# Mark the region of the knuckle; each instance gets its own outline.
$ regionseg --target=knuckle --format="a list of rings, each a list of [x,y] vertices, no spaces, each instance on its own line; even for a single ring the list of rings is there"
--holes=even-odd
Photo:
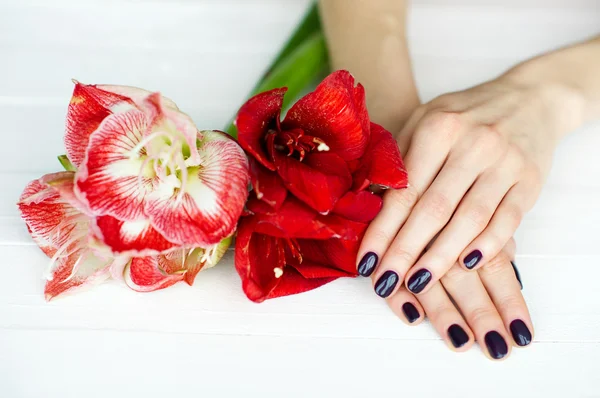
[[[466,217],[478,231],[483,230],[488,224],[493,214],[493,211],[490,206],[482,202],[476,202],[471,205],[466,212]]]
[[[393,266],[392,268],[397,269],[403,264],[407,264],[412,265],[415,260],[416,260],[417,256],[415,253],[410,250],[408,250],[398,243],[394,243],[389,249],[385,256],[386,260],[390,261]]]
[[[508,203],[503,210],[502,216],[506,221],[507,226],[510,228],[511,232],[517,229],[521,222],[523,218],[523,211],[520,206],[515,203]]]
[[[439,140],[450,141],[463,129],[465,123],[462,115],[456,112],[440,111],[434,111],[425,116],[422,123],[420,133],[427,135],[428,138]]]
[[[463,269],[459,266],[453,265],[446,273],[443,277],[443,284],[451,283],[452,284],[460,284],[469,273]]]
[[[369,241],[374,242],[378,244],[384,244],[386,245],[393,240],[394,236],[392,232],[381,228],[376,228],[378,229],[369,230],[367,235],[365,235],[365,240],[369,239]]]
[[[508,257],[502,252],[501,252],[493,258],[484,265],[479,271],[494,279],[498,277],[503,273],[506,272],[509,262]]]
[[[502,310],[509,310],[514,311],[518,308],[523,306],[523,302],[522,297],[516,294],[509,294],[502,297],[499,297],[496,302],[497,307]]]
[[[473,325],[484,322],[489,319],[497,315],[496,311],[493,307],[489,306],[476,306],[470,310],[470,311],[467,315],[468,321],[469,319],[469,324],[473,324]]]
[[[526,167],[526,158],[522,150],[518,146],[514,144],[510,144],[508,150],[508,161],[520,176],[525,171]]]
[[[410,186],[404,189],[391,191],[386,195],[386,200],[388,197],[391,202],[391,205],[396,208],[400,208],[409,210],[413,208],[417,202],[419,198],[419,194],[417,190],[413,187]]]
[[[502,152],[505,145],[505,140],[501,133],[493,126],[485,126],[479,133],[477,139],[476,144],[480,151],[485,154]]]
[[[440,192],[435,192],[428,195],[427,199],[423,201],[422,209],[428,216],[432,218],[439,223],[446,223],[452,214],[454,209],[453,203],[451,201],[447,196]]]

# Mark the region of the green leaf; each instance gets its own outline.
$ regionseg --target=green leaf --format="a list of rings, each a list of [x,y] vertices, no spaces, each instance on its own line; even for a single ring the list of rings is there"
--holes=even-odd
[[[260,84],[253,91],[251,96],[274,88],[284,87],[288,87],[283,106],[285,110],[297,97],[327,69],[328,61],[327,49],[325,40],[321,32],[316,32],[307,38],[272,70]],[[237,138],[237,129],[231,122],[229,126],[225,131],[235,138]]]
[[[56,158],[58,158],[58,160],[66,171],[75,171],[77,170],[75,166],[71,163],[67,156],[68,155],[60,155]]]

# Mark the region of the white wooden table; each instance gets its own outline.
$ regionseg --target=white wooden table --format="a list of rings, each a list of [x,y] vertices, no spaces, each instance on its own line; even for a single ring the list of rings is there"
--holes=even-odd
[[[27,181],[60,168],[54,156],[63,152],[62,139],[65,110],[72,90],[71,77],[87,83],[127,84],[162,91],[205,128],[220,128],[230,118],[305,9],[307,0],[0,0],[0,333],[0,397],[339,397],[417,396],[464,397],[600,397],[600,124],[590,125],[567,139],[559,148],[553,170],[540,201],[517,232],[518,262],[536,329],[536,341],[526,350],[515,350],[507,362],[491,363],[475,348],[464,354],[451,353],[428,324],[412,328],[397,320],[364,279],[341,280],[310,293],[254,305],[243,296],[230,254],[219,266],[200,274],[192,288],[182,284],[153,294],[137,294],[116,283],[108,283],[88,292],[46,304],[43,300],[41,276],[48,260],[32,243],[14,205]],[[410,39],[419,88],[424,100],[489,79],[521,59],[600,32],[600,2],[596,0],[459,0],[450,8],[445,0],[417,0],[411,14]]]

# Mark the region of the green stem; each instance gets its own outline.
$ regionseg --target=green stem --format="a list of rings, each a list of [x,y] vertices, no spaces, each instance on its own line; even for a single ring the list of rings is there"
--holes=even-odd
[[[274,88],[287,87],[288,90],[284,99],[283,109],[288,107],[292,101],[296,100],[300,94],[326,70],[328,63],[328,54],[325,40],[321,31],[321,26],[317,6],[314,2],[301,22],[262,78],[250,93],[249,97]],[[232,119],[225,131],[237,139],[237,131]]]

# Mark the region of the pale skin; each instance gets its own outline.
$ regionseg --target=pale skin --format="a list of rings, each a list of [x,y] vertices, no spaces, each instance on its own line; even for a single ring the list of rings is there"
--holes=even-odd
[[[415,86],[405,38],[405,23],[408,11],[406,0],[320,0],[320,9],[333,68],[349,70],[366,87],[368,108],[372,119],[396,134],[409,176],[409,188],[385,192],[383,210],[366,231],[356,264],[361,271],[361,261],[373,252],[378,258],[369,274],[378,293],[401,319],[408,321],[403,305],[409,301],[418,311],[417,325],[425,313],[450,348],[459,351],[467,350],[476,339],[484,348],[487,333],[495,331],[509,342],[507,352],[498,359],[506,358],[519,336],[511,332],[511,322],[521,320],[533,335],[532,323],[511,264],[515,249],[512,237],[523,216],[535,203],[549,171],[556,146],[564,136],[586,122],[600,117],[600,36],[523,62],[495,79],[464,91],[445,94],[421,106]],[[469,337],[468,342],[456,348],[447,329],[454,324],[460,325]],[[379,283],[391,274],[399,281],[389,289],[378,289]],[[487,344],[486,356],[496,357]]]

